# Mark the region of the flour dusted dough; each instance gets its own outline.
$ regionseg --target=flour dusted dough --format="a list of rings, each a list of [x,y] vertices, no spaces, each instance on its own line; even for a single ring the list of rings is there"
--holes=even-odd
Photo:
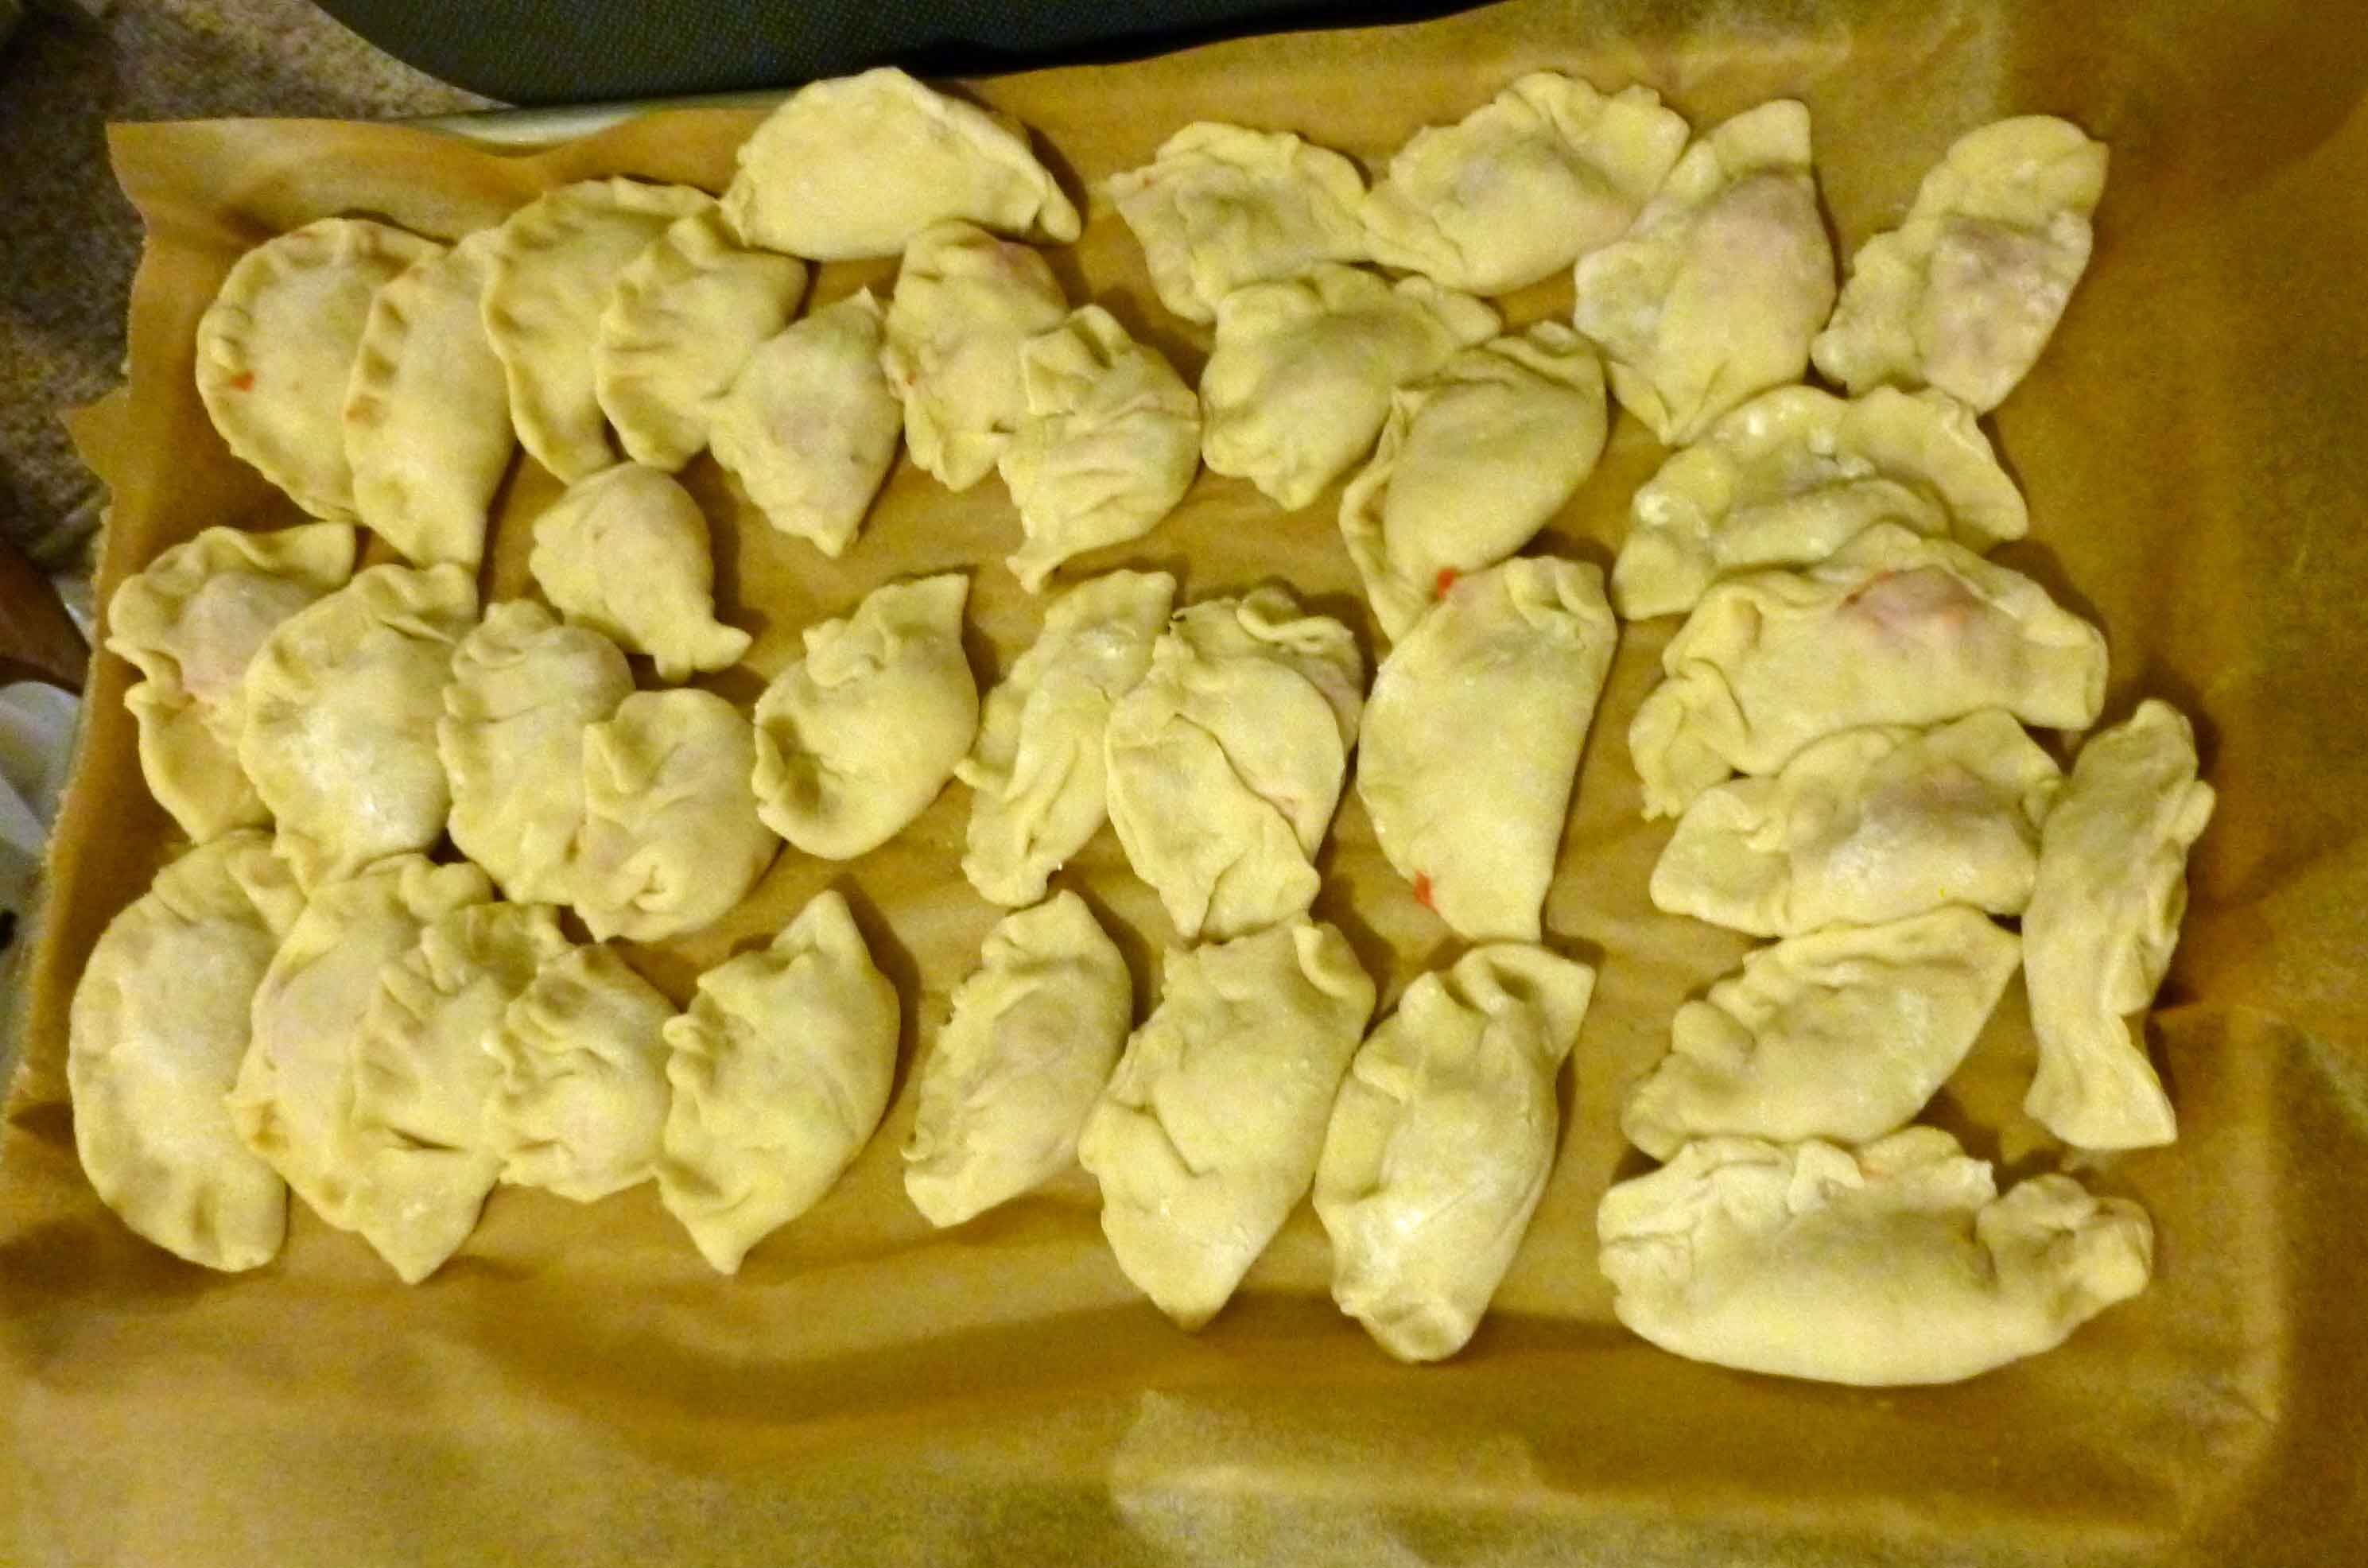
[[[1333,1298],[1394,1357],[1417,1363],[1452,1356],[1467,1343],[1520,1246],[1554,1162],[1559,1120],[1554,1082],[1576,1040],[1595,984],[1593,970],[1534,947],[1501,945],[1474,949],[1445,973],[1420,974],[1357,1053],[1333,1111],[1315,1179],[1314,1202],[1334,1250]]]
[[[1376,989],[1337,929],[1300,918],[1224,944],[1168,953],[1159,1006],[1129,1040],[1115,1074],[1086,1123],[1077,1155],[1101,1186],[1103,1231],[1127,1277],[1181,1327],[1199,1328],[1221,1309],[1314,1179],[1336,1093],[1375,1004]]]
[[[563,615],[606,636],[626,650],[652,656],[660,680],[672,685],[737,663],[751,642],[749,633],[717,621],[713,612],[713,562],[707,521],[693,497],[664,472],[639,463],[623,463],[578,482],[535,520],[530,570],[538,586]]]
[[[662,1028],[674,1015],[672,1005],[606,945],[570,948],[545,961],[484,1040],[498,1077],[487,1111],[491,1142],[501,1159],[500,1182],[544,1188],[572,1200],[588,1203],[653,1176],[670,1100]]]
[[[2093,1197],[2066,1176],[2033,1176],[1999,1199],[1987,1163],[1965,1157],[1951,1136],[1918,1126],[1851,1153],[1821,1141],[1786,1146],[1748,1139],[1712,1139],[1688,1145],[1668,1167],[1611,1187],[1598,1210],[1602,1270],[1615,1287],[1614,1311],[1623,1324],[1661,1347],[1692,1358],[1748,1370],[1863,1386],[1953,1382],[2054,1347],[2093,1315],[2143,1290],[2151,1274],[2153,1230],[2143,1210],[2128,1199]]]
[[[1067,303],[1042,253],[965,222],[947,222],[925,230],[907,245],[885,321],[882,366],[903,403],[905,438],[916,464],[955,491],[967,489],[994,469],[1028,409],[1019,349],[1028,339],[1059,326],[1068,312]]]

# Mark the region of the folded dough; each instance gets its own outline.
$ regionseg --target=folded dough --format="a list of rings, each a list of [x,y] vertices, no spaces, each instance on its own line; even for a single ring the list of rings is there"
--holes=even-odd
[[[1191,322],[1212,322],[1224,297],[1249,284],[1289,278],[1320,263],[1366,260],[1370,246],[1359,213],[1365,198],[1364,181],[1349,158],[1287,133],[1258,131],[1226,124],[1196,121],[1170,135],[1150,165],[1111,176],[1108,187],[1121,216],[1143,247],[1155,289],[1168,310]]]
[[[1024,543],[1007,562],[1029,593],[1040,592],[1055,568],[1075,555],[1144,536],[1180,502],[1199,470],[1201,416],[1197,397],[1158,351],[1138,343],[1101,307],[1089,304],[1071,313],[1064,324],[1022,344],[1019,355],[1027,408],[997,465],[1019,513]]]
[[[1337,806],[1361,708],[1363,670],[1353,638],[1337,620],[1305,612],[1286,588],[1269,584],[1242,597],[1208,600],[1179,612],[1154,647],[1150,670],[1110,712],[1106,739],[1108,812],[1133,870],[1157,892],[1177,931],[1187,939],[1235,937],[1305,913],[1318,887],[1314,859]]]
[[[590,1202],[653,1177],[670,1100],[663,1027],[675,1014],[670,1003],[605,945],[569,948],[545,962],[484,1040],[499,1078],[487,1108],[491,1144],[501,1159],[500,1182],[544,1188],[574,1201]]]
[[[1536,940],[1581,752],[1617,642],[1617,628],[1596,566],[1559,560],[1517,559],[1457,581],[1381,664],[1365,713],[1356,787],[1383,854],[1452,930],[1471,940]]]
[[[499,230],[472,233],[449,250],[416,261],[378,290],[370,308],[346,386],[342,426],[358,520],[417,565],[454,562],[474,568],[483,557],[491,504],[516,449],[507,377],[485,333],[481,304]]]
[[[1652,89],[1635,85],[1606,97],[1586,81],[1543,70],[1522,76],[1454,126],[1419,130],[1396,153],[1361,208],[1374,258],[1385,266],[1421,272],[1449,287],[1483,295],[1501,294],[1546,278],[1623,234],[1685,149],[1690,128]]]
[[[980,967],[953,992],[951,1016],[923,1068],[913,1131],[904,1151],[905,1188],[914,1204],[934,1226],[952,1226],[1035,1187],[1072,1165],[1080,1131],[1116,1063],[1133,1019],[1133,982],[1121,954],[1077,894],[1064,891],[1040,905],[1005,916],[986,937]]]
[[[1796,100],[1777,100],[1736,116],[1699,139],[1674,165],[1627,235],[1580,258],[1575,271],[1576,326],[1604,350],[1615,395],[1668,446],[1690,444],[1716,418],[1761,391],[1800,379],[1808,363],[1809,345],[1835,300],[1834,261],[1811,174],[1810,113]]]
[[[1019,349],[1026,340],[1059,326],[1068,312],[1067,301],[1041,252],[1000,238],[973,224],[957,222],[932,225],[907,245],[885,320],[882,368],[903,403],[905,436],[915,463],[954,491],[968,489],[994,469],[1028,409]]]
[[[1126,1276],[1182,1328],[1198,1329],[1221,1309],[1314,1179],[1336,1093],[1375,1004],[1376,989],[1341,935],[1330,926],[1295,919],[1230,942],[1167,954],[1161,1002],[1128,1041],[1115,1074],[1085,1123],[1077,1157],[1101,1186],[1103,1230]]]
[[[825,859],[851,859],[882,845],[909,824],[935,799],[972,744],[981,711],[975,681],[962,645],[962,617],[969,584],[965,574],[951,573],[915,581],[891,582],[871,592],[847,619],[825,621],[804,630],[804,655],[779,674],[756,705],[755,790],[764,822],[799,849]]]
[[[247,252],[233,266],[195,328],[196,383],[209,416],[229,449],[316,517],[350,521],[358,516],[342,415],[347,384],[375,293],[412,264],[442,252],[438,244],[370,220],[329,217],[286,233]]]
[[[1573,1046],[1593,991],[1594,970],[1531,946],[1499,945],[1472,949],[1445,974],[1419,974],[1357,1053],[1331,1116],[1315,1180],[1314,1202],[1334,1252],[1333,1296],[1392,1356],[1415,1363],[1452,1357],[1468,1342],[1520,1246],[1554,1162],[1560,1118],[1554,1082]]]
[[[834,559],[847,549],[893,464],[903,426],[902,405],[881,368],[882,311],[866,289],[800,321],[756,349],[732,386],[712,411],[710,439],[716,460],[735,476],[775,529],[808,541]]]
[[[1105,739],[1111,709],[1148,671],[1153,645],[1169,615],[1176,582],[1166,573],[1115,572],[1083,582],[1050,604],[1037,639],[986,699],[973,747],[954,770],[974,790],[962,870],[974,888],[992,902],[1018,908],[1042,899],[1051,873],[1083,847],[1107,819]]]
[[[1887,522],[1870,528],[1822,563],[1798,571],[1767,570],[1726,579],[1711,587],[1662,654],[1666,679],[1642,703],[1630,729],[1630,747],[1643,778],[1646,816],[1674,815],[1733,771],[1763,774],[1777,770],[1810,740],[1864,724],[1930,725],[1995,706],[2032,725],[2077,731],[2093,722],[2101,706],[2106,669],[2105,640],[2096,628],[2058,607],[2037,584],[1954,545]]]
[[[2216,794],[2200,780],[2192,726],[2169,703],[2148,699],[2127,722],[2088,738],[2043,829],[2035,883],[2022,921],[2026,973],[2039,1066],[2023,1108],[2065,1142],[2085,1149],[2120,1149],[2169,1143],[2177,1136],[2174,1110],[2126,1017],[2149,1006],[2174,949],[2186,905],[2186,853],[2210,820]]]
[[[537,585],[559,612],[630,651],[652,656],[659,680],[671,685],[736,664],[748,649],[751,635],[714,619],[713,566],[707,519],[689,492],[658,468],[624,462],[578,482],[535,519],[530,570]]]
[[[1623,1324],[1667,1351],[1741,1369],[1865,1386],[1953,1382],[2052,1348],[2096,1313],[2143,1290],[2151,1274],[2153,1229],[2144,1210],[2128,1199],[2094,1198],[2066,1176],[2033,1176],[1998,1199],[1987,1163],[1967,1158],[1945,1131],[1916,1126],[1852,1153],[1819,1141],[1787,1147],[1750,1139],[1715,1138],[1688,1145],[1668,1167],[1612,1187],[1598,1210],[1602,1270],[1615,1287],[1614,1311]]]
[[[1889,521],[1982,551],[2027,532],[2026,504],[1969,410],[1944,394],[1879,388],[1848,402],[1809,386],[1789,386],[1762,394],[1718,420],[1696,444],[1673,454],[1632,499],[1632,526],[1611,574],[1612,599],[1625,619],[1641,619],[1691,609],[1716,576],[1750,568],[1814,563],[1877,521]]]
[[[193,849],[160,872],[148,891],[112,918],[91,950],[70,1006],[67,1066],[76,1151],[96,1192],[135,1233],[192,1263],[230,1272],[261,1267],[279,1253],[285,1226],[286,1187],[272,1167],[241,1142],[224,1102],[249,1046],[255,992],[304,901],[264,832],[233,831]]]
[[[1629,1140],[1656,1158],[1669,1159],[1690,1139],[1731,1134],[1785,1142],[1812,1138],[1861,1144],[1894,1131],[1918,1114],[1970,1051],[2019,963],[2021,942],[1975,909],[1952,905],[1884,925],[1839,927],[1782,941],[1747,955],[1740,971],[1712,985],[1705,998],[1681,1005],[1672,1023],[1670,1053],[1626,1096],[1621,1125]]]
[[[886,1108],[897,1055],[900,1006],[894,989],[874,966],[842,895],[825,890],[764,950],[743,953],[701,974],[690,1009],[666,1023],[667,1073],[673,1090],[657,1174],[661,1201],[686,1227],[703,1256],[721,1273],[736,1273],[747,1251],[772,1231],[803,1214],[830,1188],[871,1137]]]
[[[474,572],[450,563],[427,569],[376,565],[282,621],[257,650],[244,676],[239,761],[278,824],[277,848],[308,890],[350,875],[381,856],[427,848],[444,832],[450,794],[435,738],[455,647],[477,619]]]
[[[1212,472],[1249,479],[1262,494],[1290,510],[1304,507],[1372,449],[1390,413],[1394,389],[1435,372],[1457,351],[1495,335],[1501,324],[1496,312],[1476,299],[1440,289],[1425,278],[1408,277],[1392,285],[1372,272],[1327,262],[1285,281],[1251,284],[1225,296],[1217,305],[1214,343],[1199,387],[1204,416],[1203,458]]]
[[[1984,413],[1997,406],[2031,369],[2048,341],[2090,256],[2092,214],[2103,193],[2108,150],[2065,120],[2043,115],[2002,119],[1964,135],[1925,177],[1902,227],[1870,237],[1856,254],[1832,320],[1812,347],[1819,371],[1856,392],[1879,383],[1938,387]]]
[[[150,791],[193,842],[204,842],[235,827],[265,825],[270,815],[238,761],[237,747],[245,713],[244,676],[256,653],[282,621],[349,580],[356,551],[354,528],[344,523],[314,523],[261,534],[219,526],[167,549],[118,588],[108,606],[106,647],[134,665],[144,678],[126,690],[124,701],[138,725],[140,759]]]
[[[946,220],[966,220],[996,232],[1066,244],[1079,237],[1077,210],[1029,148],[1026,129],[1008,116],[936,93],[897,69],[883,66],[854,76],[814,82],[793,93],[739,148],[736,174],[723,198],[723,213],[748,244],[819,261],[895,256],[923,228]]]
[[[1493,566],[1522,547],[1564,506],[1594,468],[1605,440],[1607,415],[1601,368],[1591,350],[1566,326],[1542,321],[1521,335],[1503,336],[1457,353],[1431,376],[1396,391],[1372,460],[1343,493],[1338,524],[1382,630],[1393,640],[1402,637],[1455,575]]]

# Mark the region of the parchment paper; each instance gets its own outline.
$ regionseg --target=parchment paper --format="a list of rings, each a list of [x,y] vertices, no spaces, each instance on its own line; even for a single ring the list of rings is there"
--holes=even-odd
[[[1659,1055],[1676,1004],[1736,961],[1745,941],[1650,910],[1645,875],[1668,827],[1643,824],[1624,732],[1672,622],[1630,628],[1589,745],[1548,917],[1555,944],[1603,971],[1565,1091],[1565,1146],[1526,1244],[1472,1348],[1443,1368],[1396,1368],[1330,1306],[1322,1233],[1304,1207],[1206,1333],[1176,1332],[1117,1273],[1081,1174],[950,1233],[933,1234],[901,1194],[912,1073],[995,916],[957,872],[969,792],[958,784],[891,846],[843,868],[785,857],[748,903],[713,930],[633,957],[677,999],[700,969],[769,936],[818,888],[843,887],[906,1006],[901,1086],[883,1127],[840,1187],[724,1279],[711,1273],[645,1188],[591,1207],[505,1190],[465,1250],[426,1287],[404,1289],[358,1241],[298,1212],[278,1264],[239,1278],[207,1275],[134,1238],[98,1205],[75,1165],[63,1072],[67,999],[94,937],[165,855],[167,825],[138,778],[121,660],[97,660],[86,743],[62,820],[0,1173],[0,1351],[5,1366],[5,1557],[17,1563],[1602,1562],[2358,1562],[2368,1558],[2361,1488],[2368,1276],[2353,1221],[2368,1182],[2366,619],[2368,27],[2298,6],[2004,6],[1514,4],[1415,28],[1244,41],[1157,61],[979,84],[1034,127],[1071,188],[1094,191],[1085,242],[1054,261],[1073,299],[1096,299],[1197,375],[1205,342],[1163,313],[1099,183],[1195,117],[1296,129],[1372,162],[1537,65],[1654,85],[1701,127],[1777,94],[1812,105],[1820,185],[1844,251],[1901,214],[1921,173],[1962,131],[2009,112],[2064,113],[2112,145],[2094,263],[2046,357],[1993,424],[2032,506],[2032,539],[2001,552],[2110,632],[2112,721],[2151,692],[2194,714],[2221,809],[2196,854],[2187,935],[2149,1032],[2182,1119],[2177,1146],[2086,1166],[2098,1187],[2142,1199],[2161,1233],[2156,1284],[2045,1357],[1953,1388],[1871,1393],[1732,1374],[1664,1356],[1618,1328],[1593,1262],[1592,1207],[1608,1181],[1640,1168],[1613,1125],[1620,1091]],[[653,118],[539,157],[501,157],[421,131],[301,121],[119,128],[115,161],[151,234],[132,300],[131,392],[80,430],[115,499],[99,590],[208,523],[296,520],[211,432],[190,383],[193,322],[241,248],[321,214],[361,210],[450,236],[562,180],[616,171],[720,187],[751,113]],[[748,665],[712,683],[745,703],[791,654],[798,629],[895,574],[974,566],[972,652],[984,682],[1024,647],[1040,614],[998,563],[1019,536],[998,482],[954,497],[902,463],[860,543],[837,564],[769,532],[704,459],[690,481],[716,520],[726,615],[758,633]],[[1087,561],[1171,566],[1199,597],[1281,575],[1375,644],[1326,497],[1280,519],[1242,483],[1202,475],[1180,514],[1143,542]],[[1326,851],[1320,915],[1341,923],[1389,995],[1456,950],[1379,858],[1351,798]],[[2017,1109],[2032,1051],[2019,986],[1931,1114],[2014,1178],[2060,1157]],[[1622,415],[1602,466],[1541,546],[1606,564],[1657,449]],[[1121,930],[1146,1006],[1168,928],[1106,832],[1066,875]],[[529,465],[507,488],[490,577],[495,594],[526,592],[524,523],[557,488]],[[890,278],[885,264],[828,269],[818,301]],[[1560,282],[1515,301],[1516,321],[1567,308]]]

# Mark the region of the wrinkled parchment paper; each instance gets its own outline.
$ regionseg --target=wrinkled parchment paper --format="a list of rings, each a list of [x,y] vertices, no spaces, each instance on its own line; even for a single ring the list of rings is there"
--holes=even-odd
[[[900,1190],[913,1076],[996,915],[957,872],[969,791],[957,784],[891,846],[844,868],[789,858],[717,928],[632,957],[677,999],[700,968],[768,937],[817,889],[844,888],[906,1009],[899,1091],[882,1129],[837,1190],[721,1279],[643,1189],[591,1207],[504,1190],[464,1252],[424,1288],[402,1288],[359,1242],[297,1212],[280,1261],[246,1278],[211,1276],[135,1239],[99,1206],[75,1165],[63,1070],[67,999],[97,932],[144,886],[167,841],[137,773],[121,660],[97,662],[89,731],[61,824],[0,1173],[0,1336],[6,1413],[0,1555],[16,1563],[1076,1563],[2357,1562],[2368,1559],[2368,1332],[2357,1207],[2368,1191],[2368,28],[2281,5],[1513,5],[1414,28],[1247,41],[1137,64],[1000,79],[976,92],[1030,122],[1072,189],[1094,191],[1086,240],[1053,261],[1074,300],[1097,299],[1196,375],[1206,341],[1163,313],[1099,184],[1194,117],[1295,129],[1371,161],[1539,65],[1654,85],[1701,127],[1776,94],[1812,105],[1821,189],[1845,250],[1901,214],[1921,173],[1962,131],[2009,112],[2064,113],[2112,145],[2094,263],[2046,357],[1993,424],[2032,506],[2032,538],[2000,553],[2108,629],[2113,721],[2149,693],[2194,713],[2221,811],[2197,851],[2187,936],[2148,1033],[2182,1118],[2176,1147],[2093,1162],[2089,1180],[2144,1201],[2160,1227],[2158,1278],[2051,1355],[1953,1388],[1872,1393],[1737,1375],[1666,1357],[1618,1328],[1593,1262],[1592,1209],[1607,1181],[1642,1167],[1613,1125],[1621,1088],[1658,1056],[1678,1001],[1734,964],[1744,940],[1650,909],[1646,873],[1668,827],[1641,824],[1624,732],[1672,622],[1630,628],[1588,748],[1547,920],[1555,943],[1603,971],[1565,1093],[1567,1125],[1556,1174],[1493,1313],[1459,1361],[1426,1370],[1393,1366],[1327,1301],[1326,1246],[1304,1206],[1206,1333],[1177,1333],[1117,1273],[1080,1174],[951,1233],[932,1234]],[[116,501],[99,591],[208,523],[296,520],[211,431],[190,384],[193,323],[241,249],[318,215],[363,211],[449,237],[560,181],[616,172],[721,187],[750,113],[655,117],[537,157],[499,156],[422,131],[307,121],[119,128],[115,161],[151,235],[132,301],[131,389],[78,426]],[[769,532],[705,459],[689,478],[717,524],[724,613],[758,635],[747,665],[711,683],[744,704],[793,653],[798,629],[895,574],[976,567],[970,647],[983,681],[1009,665],[1040,614],[998,563],[1019,534],[998,482],[954,497],[903,463],[859,545],[837,563]],[[1180,514],[1144,541],[1088,560],[1169,566],[1200,597],[1279,574],[1372,638],[1326,497],[1281,519],[1244,484],[1203,474]],[[1325,852],[1320,905],[1394,994],[1456,949],[1380,858],[1351,798]],[[2060,1158],[2017,1108],[2032,1051],[2019,985],[1930,1115],[2016,1177]],[[1622,415],[1602,466],[1541,546],[1606,564],[1656,449]],[[1106,832],[1064,878],[1118,926],[1147,1007],[1168,928]],[[527,591],[525,523],[557,489],[529,464],[507,487],[489,581],[498,596]],[[884,263],[826,270],[818,301],[892,276]],[[1516,321],[1567,308],[1557,282],[1514,301]]]

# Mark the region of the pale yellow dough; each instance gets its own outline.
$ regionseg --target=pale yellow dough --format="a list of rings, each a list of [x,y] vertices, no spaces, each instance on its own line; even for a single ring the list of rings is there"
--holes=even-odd
[[[569,948],[545,962],[484,1040],[499,1078],[486,1111],[503,1184],[541,1187],[575,1201],[590,1202],[653,1177],[670,1098],[662,1028],[675,1014],[670,1003],[606,945]]]
[[[569,620],[593,629],[627,651],[652,656],[660,681],[674,684],[736,664],[750,646],[750,634],[714,619],[714,568],[707,520],[690,494],[663,471],[638,463],[623,463],[580,481],[535,519],[529,570],[548,600]]]
[[[882,367],[903,403],[905,437],[915,463],[954,491],[965,490],[994,470],[1028,410],[1019,349],[1027,340],[1060,326],[1069,309],[1042,254],[966,222],[946,222],[923,231],[906,247],[884,324]]]
[[[805,540],[834,559],[846,551],[893,464],[903,426],[902,404],[881,368],[882,310],[866,289],[808,316],[757,347],[712,414],[710,437],[713,453],[778,531]]]

